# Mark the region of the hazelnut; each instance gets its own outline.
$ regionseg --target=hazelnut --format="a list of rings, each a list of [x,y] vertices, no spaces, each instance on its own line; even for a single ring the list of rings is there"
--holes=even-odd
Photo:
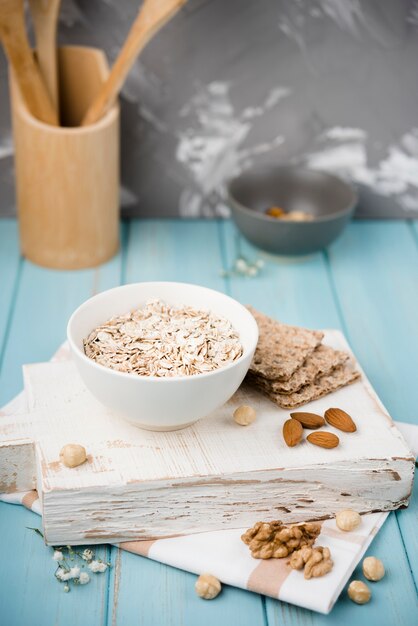
[[[233,414],[234,419],[237,424],[244,426],[246,426],[254,422],[256,418],[256,412],[254,408],[250,406],[246,405],[242,405],[235,410]]]
[[[346,532],[351,531],[355,529],[360,525],[361,521],[361,516],[356,511],[349,509],[338,512],[336,515],[336,521],[337,527],[341,530]]]
[[[371,592],[369,588],[365,583],[361,581],[356,580],[351,582],[348,588],[348,595],[350,599],[354,602],[358,604],[364,604],[370,601],[371,596]]]
[[[205,573],[199,576],[195,584],[195,590],[198,596],[204,599],[209,600],[213,599],[220,593],[221,589],[221,584],[219,580],[212,575],[207,573]]]
[[[364,576],[369,580],[375,582],[380,580],[384,577],[385,573],[385,569],[382,561],[375,557],[371,556],[364,559],[362,566]]]
[[[78,466],[84,463],[87,459],[86,450],[84,447],[78,444],[66,444],[62,449],[60,453],[60,459],[63,464],[68,467],[73,468]]]

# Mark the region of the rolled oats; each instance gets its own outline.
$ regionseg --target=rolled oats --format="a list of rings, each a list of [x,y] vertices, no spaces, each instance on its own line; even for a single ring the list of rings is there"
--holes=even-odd
[[[242,348],[238,334],[227,319],[218,316],[208,311],[195,309],[189,306],[171,306],[156,299],[147,303],[144,307],[111,319],[92,331],[84,341],[84,349],[87,356],[103,366],[119,371],[145,376],[169,377],[194,375],[216,370],[239,358],[242,354]]]

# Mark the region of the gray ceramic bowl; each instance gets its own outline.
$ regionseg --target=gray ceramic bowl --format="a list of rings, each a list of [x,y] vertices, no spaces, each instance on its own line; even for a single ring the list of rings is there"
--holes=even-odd
[[[357,200],[357,193],[351,185],[337,177],[326,172],[311,170],[297,166],[284,166],[280,167],[263,167],[247,171],[227,184],[228,201],[234,221],[241,232],[251,243],[268,252],[285,255],[296,255],[312,253],[329,245],[342,231],[352,216]],[[266,215],[265,211],[272,206],[279,206],[287,212],[294,211],[303,211],[312,215],[314,220],[300,222],[285,221]]]

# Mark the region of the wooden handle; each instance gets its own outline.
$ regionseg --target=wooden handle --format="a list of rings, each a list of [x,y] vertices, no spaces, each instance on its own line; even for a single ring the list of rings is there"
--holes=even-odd
[[[12,67],[21,93],[30,112],[39,120],[52,125],[58,125],[58,119],[39,70],[30,48],[25,29],[23,9],[23,0],[0,0],[0,37],[7,56]]]
[[[22,253],[33,262],[50,268],[75,269],[95,266],[106,261],[117,252],[119,241],[119,110],[116,104],[101,124],[84,128],[74,126],[57,128],[38,123],[28,114],[20,90],[16,88],[15,76],[11,75],[12,108],[15,156],[16,188],[19,219],[19,230]],[[99,50],[71,46],[60,49],[59,58],[60,81],[62,86],[63,120],[78,124],[88,104],[109,74],[104,53]]]
[[[167,23],[185,2],[187,0],[145,0],[114,65],[108,79],[92,103],[82,121],[82,126],[97,122],[106,112],[117,96],[133,64],[141,51],[162,26]]]
[[[56,111],[58,111],[58,81],[56,41],[57,23],[60,5],[60,0],[29,0],[36,39],[37,60],[51,100]]]

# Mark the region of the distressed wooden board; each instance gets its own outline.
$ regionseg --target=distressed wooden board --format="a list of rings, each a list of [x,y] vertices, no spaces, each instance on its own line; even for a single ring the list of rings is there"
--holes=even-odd
[[[126,423],[100,405],[85,388],[72,361],[25,366],[25,385],[29,414],[2,420],[2,427],[7,433],[2,440],[9,440],[12,426],[14,437],[27,436],[37,442],[38,491],[42,494],[45,535],[49,543],[81,543],[89,541],[147,538],[225,528],[250,526],[260,517],[294,522],[331,516],[338,507],[351,506],[359,511],[388,510],[407,504],[411,487],[414,462],[401,436],[365,379],[306,406],[310,410],[322,413],[331,405],[343,407],[355,417],[359,431],[352,435],[341,435],[341,445],[331,452],[305,442],[292,450],[283,443],[281,428],[288,415],[255,390],[245,386],[221,409],[189,428],[172,433],[156,433],[144,431]],[[89,462],[76,469],[65,468],[58,460],[61,446],[71,441],[82,443],[89,452]],[[258,419],[248,430],[240,427],[231,419],[234,409],[244,403],[256,407]],[[327,331],[326,341],[335,348],[348,349],[339,331]]]
[[[12,493],[27,490],[36,486],[36,472],[35,449],[34,441],[23,438],[0,443],[0,493]]]

